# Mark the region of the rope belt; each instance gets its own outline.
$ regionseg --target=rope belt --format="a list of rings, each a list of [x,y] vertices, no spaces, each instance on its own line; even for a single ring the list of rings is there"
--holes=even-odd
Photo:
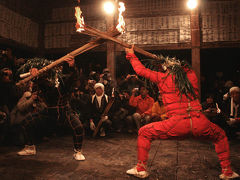
[[[184,115],[188,115],[189,117],[190,112],[195,112],[199,113],[203,111],[199,110],[188,110],[190,111],[186,111],[186,113],[177,113],[175,114],[174,112],[174,115],[168,116],[170,118],[177,115],[183,116]],[[190,118],[188,117],[184,117],[184,119]]]
[[[193,123],[192,120],[192,116],[199,116],[197,115],[191,115],[191,112],[199,113],[202,111],[200,110],[196,110],[192,108],[194,107],[192,107],[190,102],[188,102],[188,107],[186,108],[184,113],[175,113],[172,115],[168,117],[170,118],[174,116],[186,116],[181,119],[189,119],[190,123],[190,133],[192,134]],[[177,109],[181,109],[183,108],[179,108]]]

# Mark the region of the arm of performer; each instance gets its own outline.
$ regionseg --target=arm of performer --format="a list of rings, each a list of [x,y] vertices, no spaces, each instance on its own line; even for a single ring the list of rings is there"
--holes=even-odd
[[[74,57],[69,54],[68,55],[64,60],[69,64],[69,67],[73,67],[75,62]],[[30,73],[32,76],[36,76],[38,73],[38,69],[36,68],[32,68],[31,70],[30,68]]]
[[[74,56],[71,56],[69,53],[68,55],[65,59],[65,60],[69,65],[69,67],[74,67],[75,63]]]
[[[166,76],[165,73],[164,73],[153,71],[145,67],[144,66],[139,60],[134,53],[134,49],[133,51],[134,46],[134,44],[131,49],[125,47],[126,57],[130,62],[133,68],[137,74],[146,78],[146,79],[150,79],[153,82],[158,83],[163,79],[161,78]]]

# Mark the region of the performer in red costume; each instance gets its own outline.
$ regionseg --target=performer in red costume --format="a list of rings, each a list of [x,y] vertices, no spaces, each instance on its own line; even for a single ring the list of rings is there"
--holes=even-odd
[[[213,142],[215,146],[215,149],[219,158],[222,170],[222,174],[220,175],[220,179],[230,179],[239,177],[238,173],[233,172],[230,165],[229,156],[229,144],[225,132],[216,125],[212,123],[201,113],[202,108],[198,98],[198,81],[196,75],[192,69],[187,66],[183,66],[180,61],[173,59],[166,59],[162,66],[165,72],[161,72],[153,71],[144,67],[143,65],[135,55],[133,47],[130,49],[126,48],[126,57],[130,62],[133,68],[138,75],[144,77],[157,84],[162,97],[165,109],[169,118],[166,120],[149,124],[142,127],[138,133],[138,140],[137,144],[138,148],[138,162],[136,166],[125,173],[141,178],[145,178],[149,175],[146,168],[151,142],[157,139],[176,139],[180,138],[183,139],[189,137],[200,139],[198,138],[209,140]]]

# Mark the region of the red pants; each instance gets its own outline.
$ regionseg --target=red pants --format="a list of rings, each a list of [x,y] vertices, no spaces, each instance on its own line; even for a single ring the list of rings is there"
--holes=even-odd
[[[139,130],[138,141],[138,164],[137,166],[138,170],[145,170],[145,166],[147,162],[148,158],[148,153],[150,149],[151,141],[157,139],[183,139],[188,137],[192,137],[198,139],[204,139],[209,140],[213,142],[215,146],[215,150],[217,153],[221,164],[222,172],[226,175],[231,175],[232,171],[230,166],[229,155],[229,146],[227,138],[224,131],[216,125],[210,122],[202,113],[196,112],[190,112],[190,115],[177,115],[170,118],[164,121],[156,122],[144,126]]]

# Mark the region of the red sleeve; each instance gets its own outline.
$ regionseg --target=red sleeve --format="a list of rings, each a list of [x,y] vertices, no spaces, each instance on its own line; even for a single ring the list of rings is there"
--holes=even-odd
[[[150,100],[150,103],[151,109],[154,103],[154,99],[152,97]]]
[[[146,111],[145,110],[144,114],[149,115],[153,114],[152,113],[152,107],[150,108]]]
[[[150,80],[155,83],[159,83],[165,75],[164,73],[153,71],[149,69],[144,67],[144,66],[139,60],[136,56],[135,54],[128,53],[126,56],[126,57],[130,62],[135,72],[140,76],[146,77],[145,78]]]
[[[148,110],[143,113],[146,114],[150,115],[152,112],[152,108],[154,103],[154,99],[150,97],[149,100],[149,106]]]
[[[136,97],[133,95],[132,95],[129,100],[129,105],[135,107],[137,107],[138,102],[137,104],[138,100],[138,96]]]

